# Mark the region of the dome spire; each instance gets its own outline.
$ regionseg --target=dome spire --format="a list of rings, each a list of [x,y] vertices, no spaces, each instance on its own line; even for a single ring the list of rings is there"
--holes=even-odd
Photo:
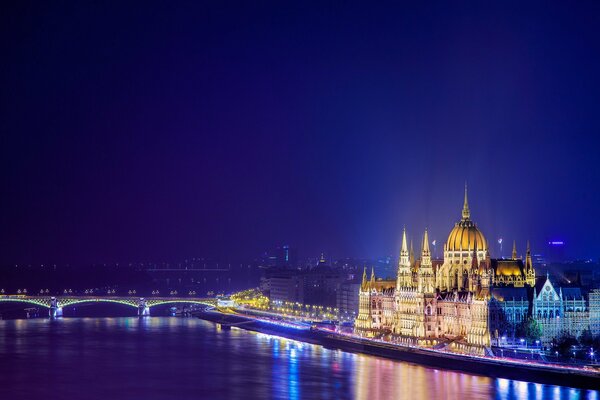
[[[465,181],[465,186],[464,203],[462,213],[463,220],[468,220],[470,217],[470,212],[468,203],[467,188],[467,184]]]

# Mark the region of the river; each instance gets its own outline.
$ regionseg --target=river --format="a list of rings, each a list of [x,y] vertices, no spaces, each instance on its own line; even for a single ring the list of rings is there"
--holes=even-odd
[[[237,329],[226,331],[211,323],[193,318],[163,317],[122,317],[118,318],[78,318],[15,320],[0,321],[0,399],[100,399],[104,400],[141,399],[360,399],[574,399],[600,400],[599,392],[484,377],[436,369],[374,357],[325,349],[318,346]]]

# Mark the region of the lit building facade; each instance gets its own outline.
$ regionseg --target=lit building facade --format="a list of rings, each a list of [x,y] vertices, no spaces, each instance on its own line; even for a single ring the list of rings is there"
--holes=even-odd
[[[514,255],[511,260],[494,260],[490,258],[486,239],[470,217],[466,186],[461,220],[452,229],[444,246],[443,262],[434,262],[431,257],[427,230],[423,236],[420,259],[415,260],[407,245],[406,230],[403,231],[402,242],[396,280],[376,280],[373,271],[369,280],[364,273],[359,295],[359,313],[355,323],[355,332],[365,336],[389,334],[399,341],[414,344],[432,345],[442,342],[451,342],[454,347],[486,347],[491,345],[489,315],[492,292],[495,287],[516,288],[529,288],[535,285],[535,272],[528,247],[525,263]]]
[[[567,287],[556,290],[548,275],[541,286],[534,288],[533,315],[542,328],[542,343],[550,343],[554,338],[564,334],[568,334],[577,337],[586,329],[590,326],[590,316],[584,296],[579,287]]]
[[[589,292],[589,324],[591,332],[595,336],[600,334],[600,289],[594,289]]]

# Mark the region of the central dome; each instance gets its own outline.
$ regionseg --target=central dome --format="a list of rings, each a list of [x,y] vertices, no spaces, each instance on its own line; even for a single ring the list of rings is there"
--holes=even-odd
[[[484,236],[470,219],[470,211],[468,206],[467,193],[467,188],[465,184],[465,193],[464,204],[462,212],[462,220],[458,223],[455,226],[450,233],[447,242],[447,251],[461,251],[474,250],[475,246],[477,251],[486,251],[488,247]]]
[[[449,235],[447,243],[447,251],[462,251],[473,250],[476,245],[478,251],[483,251],[487,250],[487,243],[483,235],[471,220],[467,221],[463,220],[455,225]]]

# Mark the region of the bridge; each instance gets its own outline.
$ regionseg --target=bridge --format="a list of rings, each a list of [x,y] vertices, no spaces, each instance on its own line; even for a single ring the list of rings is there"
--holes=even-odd
[[[149,316],[151,307],[167,304],[176,304],[180,303],[191,304],[199,304],[209,306],[217,306],[217,299],[213,298],[177,297],[134,297],[130,296],[126,297],[112,296],[39,296],[17,295],[4,295],[0,297],[0,303],[7,303],[11,302],[36,305],[48,309],[50,317],[54,318],[62,316],[63,308],[77,304],[88,303],[117,303],[136,308],[139,316]]]

